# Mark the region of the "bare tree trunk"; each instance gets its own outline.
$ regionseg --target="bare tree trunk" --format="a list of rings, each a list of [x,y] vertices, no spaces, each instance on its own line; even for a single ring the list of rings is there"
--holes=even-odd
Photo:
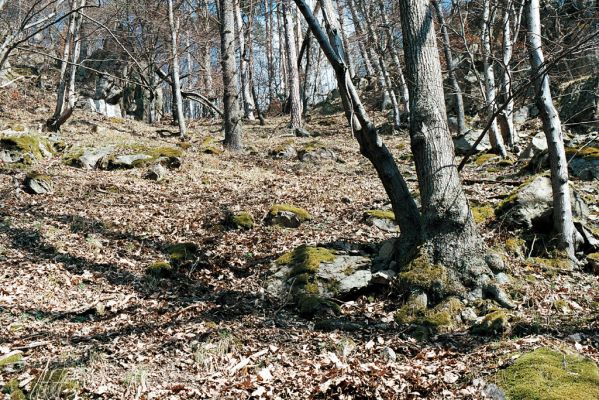
[[[239,151],[242,147],[242,137],[239,98],[239,91],[237,85],[237,72],[235,54],[235,11],[231,0],[219,0],[220,8],[221,51],[224,95],[223,99],[224,109],[225,147],[233,151]]]
[[[57,101],[54,113],[52,118],[55,122],[63,112],[66,104],[66,92],[68,85],[67,73],[70,60],[71,48],[76,26],[76,15],[71,15],[69,19],[69,23],[67,32],[65,36],[65,43],[63,49],[63,54],[59,79],[59,84],[57,94]],[[73,10],[76,6],[76,0],[71,0],[71,6]]]
[[[238,40],[240,52],[240,74],[242,90],[243,104],[245,118],[252,121],[255,120],[254,111],[255,107],[253,99],[249,80],[248,59],[245,31],[243,21],[240,4],[240,0],[234,0]]]
[[[345,28],[345,14],[343,4],[341,0],[336,0],[338,13],[340,29],[344,47],[346,50],[346,62],[348,67],[348,71],[352,80],[355,76],[355,69],[353,64],[353,60],[349,53],[350,48]]]
[[[77,98],[75,88],[76,84],[77,72],[81,51],[81,37],[82,21],[83,17],[80,12],[74,15],[76,19],[75,24],[75,28],[73,38],[73,46],[72,63],[70,67],[69,84],[67,92],[67,96],[68,106],[71,110],[74,109]],[[86,3],[86,0],[80,0],[79,8],[85,7]]]
[[[491,47],[491,33],[493,21],[491,10],[490,0],[483,0],[482,33],[481,37],[483,58],[483,71],[485,86],[486,101],[487,115],[493,119],[491,127],[489,131],[489,136],[492,147],[501,157],[508,156],[502,138],[499,132],[496,119],[494,115],[497,108],[496,103],[496,97],[495,76],[493,68],[492,52]]]
[[[391,58],[397,79],[397,88],[399,91],[401,97],[401,101],[404,108],[405,112],[409,112],[409,94],[398,52],[395,48],[390,24],[386,15],[385,5],[383,0],[379,0],[379,7],[381,11],[381,15],[387,38],[387,48],[391,55]]]
[[[168,0],[168,12],[171,35],[171,54],[172,60],[173,92],[173,97],[176,103],[175,105],[176,109],[177,121],[179,128],[179,135],[182,139],[186,134],[186,125],[185,116],[183,110],[183,101],[181,93],[181,89],[179,71],[178,39],[179,23],[178,19],[175,20],[173,8],[173,0]]]
[[[291,10],[291,0],[283,0],[284,30],[285,30],[287,54],[288,80],[290,92],[289,101],[290,99],[290,106],[291,120],[290,127],[295,129],[302,126],[302,104],[300,94],[299,74],[297,62],[296,46],[293,22],[293,14]]]
[[[376,72],[373,66],[371,59],[370,54],[367,50],[363,42],[359,38],[358,42],[360,53],[363,61],[367,76],[373,76]],[[363,36],[364,33],[359,19],[355,5],[353,0],[347,0],[347,4],[351,14],[355,32],[359,36]]]
[[[268,95],[268,105],[267,110],[269,110],[272,104],[274,97],[275,89],[274,82],[274,78],[273,41],[273,4],[272,6],[273,0],[265,0],[265,7],[267,14],[265,19],[266,29],[266,55],[267,59]]]
[[[513,38],[512,33],[512,24],[517,28],[520,24],[521,6],[517,15],[514,15],[514,7],[513,0],[509,0],[504,12],[503,21],[503,73],[501,79],[501,92],[503,99],[507,104],[505,108],[499,115],[499,122],[503,138],[509,149],[513,149],[518,140],[518,135],[514,125],[513,117],[514,103],[512,96],[513,92],[512,87],[512,74],[511,63],[513,52],[513,47],[514,43],[517,38],[517,33]],[[517,22],[513,23],[514,18]]]
[[[212,43],[208,40],[206,44],[203,46],[202,53],[202,59],[203,71],[202,80],[203,90],[209,100],[210,99],[212,102],[215,97],[213,85],[211,54]],[[208,117],[209,114],[213,114],[211,108],[204,106],[204,117]]]
[[[548,146],[553,196],[553,208],[554,226],[558,234],[558,248],[566,252],[571,259],[575,260],[575,229],[573,223],[568,178],[568,166],[564,146],[560,119],[553,103],[548,74],[544,64],[544,57],[542,49],[542,43],[539,0],[526,0],[526,19],[528,31],[527,36],[527,44],[532,69],[531,70],[532,77],[535,78],[536,100],[539,109]]]
[[[457,66],[454,60],[451,48],[451,44],[447,27],[441,6],[439,0],[433,0],[433,4],[435,8],[438,22],[440,27],[443,40],[443,46],[448,72],[448,76],[453,92],[457,116],[458,134],[466,133],[464,105],[461,88],[457,79],[455,72]]]

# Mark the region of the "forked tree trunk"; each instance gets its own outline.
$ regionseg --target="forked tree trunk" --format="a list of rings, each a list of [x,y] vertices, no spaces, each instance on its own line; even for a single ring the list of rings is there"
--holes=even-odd
[[[173,0],[168,0],[168,13],[171,36],[171,55],[172,59],[173,97],[175,104],[176,117],[179,128],[179,135],[182,139],[186,134],[186,124],[183,106],[183,99],[181,93],[178,47],[178,41],[179,21],[174,19]]]
[[[235,54],[235,22],[234,7],[231,0],[219,0],[220,8],[220,14],[221,52],[224,93],[223,99],[224,111],[224,123],[225,137],[224,144],[227,149],[234,151],[239,151],[242,147],[242,139],[239,97],[239,91],[237,85],[237,72]]]
[[[300,95],[299,73],[298,69],[294,28],[293,21],[293,14],[291,10],[291,0],[283,0],[284,27],[286,40],[285,39],[287,56],[288,78],[288,86],[290,90],[290,96],[289,94],[291,120],[290,125],[291,128],[298,128],[302,126],[302,103]]]
[[[482,31],[481,37],[483,58],[483,71],[485,87],[485,92],[486,108],[488,117],[492,119],[492,123],[489,132],[489,137],[493,150],[497,152],[501,157],[507,156],[507,154],[502,137],[499,132],[497,121],[494,115],[497,109],[496,100],[495,74],[493,68],[493,63],[491,45],[491,37],[492,21],[490,0],[483,0]]]
[[[548,74],[545,68],[542,47],[541,27],[539,5],[539,0],[526,0],[527,45],[530,59],[532,76],[535,80],[536,100],[547,141],[548,147],[553,197],[553,208],[554,226],[558,235],[558,247],[565,252],[571,259],[575,260],[575,229],[573,223],[568,178],[568,165],[566,157],[559,115],[553,103]]]
[[[443,41],[443,46],[447,67],[447,72],[449,81],[452,88],[455,104],[458,129],[458,134],[462,134],[466,132],[464,107],[462,91],[455,73],[457,65],[453,58],[453,54],[451,48],[451,44],[448,30],[440,3],[440,0],[433,0],[433,4],[435,8],[438,22],[440,27]]]

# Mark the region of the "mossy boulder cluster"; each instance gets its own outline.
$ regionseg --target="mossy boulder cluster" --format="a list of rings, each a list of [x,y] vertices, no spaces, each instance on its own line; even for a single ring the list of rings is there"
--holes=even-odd
[[[166,278],[171,276],[175,270],[182,267],[189,266],[196,262],[199,258],[200,254],[199,247],[194,243],[177,243],[169,246],[164,249],[165,259],[161,259],[149,264],[146,268],[146,273],[151,276],[158,278]]]
[[[0,134],[0,161],[9,164],[15,164],[30,165],[45,158],[49,158],[53,156],[64,149],[64,145],[60,141],[55,138],[45,137],[34,133],[28,134],[18,131],[7,131]]]
[[[595,400],[599,398],[599,369],[595,361],[565,349],[541,348],[519,356],[513,364],[497,373],[494,377],[492,383],[496,385],[507,399],[514,400]]]
[[[105,170],[124,169],[141,168],[159,164],[171,169],[177,168],[181,167],[183,154],[181,149],[170,147],[152,147],[136,145],[122,146],[109,146],[97,148],[76,149],[65,155],[64,160],[66,164],[87,169],[100,169]]]
[[[329,313],[338,313],[338,307],[335,300],[345,298],[359,292],[370,285],[372,276],[370,272],[370,259],[363,256],[351,255],[324,247],[310,246],[303,245],[281,256],[273,264],[267,284],[267,292],[272,295],[284,299],[289,292],[300,314],[306,317],[323,316]]]

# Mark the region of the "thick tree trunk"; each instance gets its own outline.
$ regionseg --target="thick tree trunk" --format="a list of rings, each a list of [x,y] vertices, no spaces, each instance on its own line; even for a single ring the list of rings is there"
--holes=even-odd
[[[462,91],[455,73],[457,66],[454,60],[451,48],[451,44],[447,27],[441,6],[439,0],[433,0],[433,4],[435,8],[438,22],[440,27],[443,41],[443,46],[448,72],[448,78],[452,88],[455,104],[458,129],[458,134],[466,133],[464,105]]]
[[[173,0],[168,0],[168,10],[169,22],[171,33],[171,54],[172,60],[173,98],[175,102],[176,118],[179,128],[179,135],[182,139],[186,134],[186,123],[183,108],[183,101],[181,93],[178,47],[178,41],[179,21],[174,19]]]
[[[489,130],[489,136],[492,148],[502,157],[508,156],[502,138],[499,132],[497,121],[494,115],[497,108],[496,103],[496,97],[495,76],[494,72],[491,45],[491,37],[492,21],[490,0],[483,0],[482,33],[481,37],[483,58],[483,71],[485,87],[485,94],[487,114],[492,120],[492,124]]]
[[[240,77],[242,90],[244,114],[245,118],[252,121],[255,120],[254,111],[255,107],[251,89],[251,83],[249,79],[249,67],[246,40],[246,36],[244,32],[244,27],[240,4],[240,0],[234,0],[238,40],[240,52]]]
[[[400,8],[408,84],[410,91],[410,125],[411,145],[417,170],[422,206],[422,216],[425,239],[431,248],[434,261],[447,265],[460,265],[462,259],[480,251],[481,240],[476,230],[462,186],[454,159],[454,149],[447,123],[441,68],[436,43],[432,11],[428,0],[400,0]]]
[[[528,31],[527,38],[528,50],[532,69],[531,70],[532,75],[535,79],[536,101],[539,109],[548,146],[553,196],[554,227],[558,234],[558,247],[565,252],[571,259],[575,259],[575,229],[573,223],[568,178],[568,165],[565,152],[560,119],[553,103],[548,74],[545,68],[542,47],[541,27],[539,5],[539,0],[526,0],[526,19]]]
[[[288,84],[290,91],[289,101],[290,99],[291,128],[298,128],[302,126],[302,103],[300,95],[299,73],[298,69],[297,60],[296,45],[293,22],[293,14],[291,10],[291,0],[283,0],[283,14],[285,15],[284,26],[286,41],[288,76]]]
[[[220,9],[221,52],[224,93],[223,99],[224,109],[224,121],[225,137],[224,144],[227,149],[234,151],[239,151],[242,147],[242,138],[239,99],[239,91],[237,85],[237,72],[235,54],[235,22],[234,7],[231,0],[219,0]]]
[[[68,107],[72,110],[74,109],[77,98],[76,93],[76,82],[78,65],[80,61],[81,49],[81,37],[82,21],[83,17],[80,12],[75,15],[76,20],[75,23],[75,28],[73,38],[73,45],[72,64],[70,65],[69,82],[66,99],[67,97]],[[86,0],[80,0],[79,8],[83,8],[86,4]]]

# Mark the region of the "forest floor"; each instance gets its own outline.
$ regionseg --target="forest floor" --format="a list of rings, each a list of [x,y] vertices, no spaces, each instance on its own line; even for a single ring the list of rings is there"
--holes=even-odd
[[[392,319],[400,304],[393,290],[340,304],[343,317],[358,322],[360,328],[350,331],[321,331],[284,304],[265,295],[264,280],[275,258],[299,245],[344,241],[373,246],[394,235],[364,223],[363,212],[387,205],[387,198],[372,166],[361,155],[341,115],[314,116],[306,127],[339,155],[344,162],[307,163],[269,158],[268,150],[289,139],[281,136],[288,118],[269,118],[267,126],[244,124],[244,140],[253,151],[243,154],[204,154],[198,150],[207,136],[221,137],[219,124],[192,122],[182,167],[159,183],[143,179],[143,169],[103,171],[81,169],[65,165],[60,155],[36,164],[35,169],[52,177],[55,186],[53,194],[34,196],[19,189],[27,171],[3,170],[0,177],[0,355],[19,350],[23,360],[0,371],[0,388],[15,377],[25,389],[39,398],[53,398],[76,392],[80,398],[117,399],[282,398],[483,399],[482,388],[500,368],[511,363],[518,353],[539,347],[572,348],[599,362],[598,304],[599,288],[596,276],[584,271],[548,272],[513,256],[508,266],[515,283],[512,295],[518,304],[519,325],[503,337],[480,337],[463,330],[434,334],[418,341]],[[178,139],[160,130],[177,131],[171,125],[150,126],[127,120],[112,120],[77,112],[63,129],[62,138],[70,147],[128,143],[179,147]],[[502,167],[492,160],[481,165],[471,161],[463,175],[468,196],[481,204],[496,204],[523,180],[515,166]],[[50,104],[41,105],[22,94],[0,112],[1,125],[35,127],[49,114]],[[166,258],[169,245],[192,242],[200,248],[193,267],[179,270],[166,279],[148,275],[147,266]],[[275,203],[290,203],[307,209],[314,218],[296,230],[270,227],[260,221]],[[384,137],[413,189],[417,188],[406,135]],[[258,223],[249,231],[226,231],[221,224],[227,211],[249,210]],[[491,217],[479,226],[489,247],[501,246],[511,233]],[[580,183],[581,190],[597,195],[592,183]],[[314,139],[290,138],[299,144]]]

